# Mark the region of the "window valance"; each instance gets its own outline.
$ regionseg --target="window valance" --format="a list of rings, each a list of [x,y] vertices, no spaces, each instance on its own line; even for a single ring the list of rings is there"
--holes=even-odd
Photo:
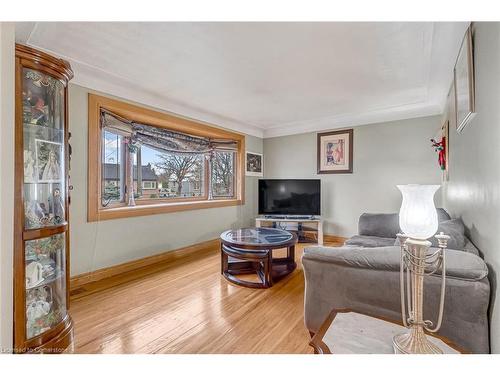
[[[151,148],[166,152],[185,154],[191,154],[210,153],[215,150],[220,150],[235,151],[239,148],[237,142],[233,140],[221,139],[204,138],[166,129],[162,129],[157,127],[128,120],[107,110],[101,109],[100,119],[102,128],[130,139],[131,144],[146,145]]]
[[[93,94],[88,95],[88,109],[88,221],[95,221],[200,209],[242,205],[244,201],[245,167],[245,135],[186,118]]]

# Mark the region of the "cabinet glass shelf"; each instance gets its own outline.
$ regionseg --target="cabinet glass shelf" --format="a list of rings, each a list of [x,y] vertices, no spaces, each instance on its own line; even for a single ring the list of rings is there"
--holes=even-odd
[[[65,188],[64,119],[64,85],[58,80],[30,69],[23,69],[23,131],[24,147],[23,151],[24,161],[24,184],[23,191],[24,195],[25,229],[34,229],[59,225],[66,222],[65,197]]]
[[[64,317],[66,312],[65,293],[65,232],[51,236],[25,242],[26,310],[26,320],[27,338],[30,339],[50,329],[61,321]]]

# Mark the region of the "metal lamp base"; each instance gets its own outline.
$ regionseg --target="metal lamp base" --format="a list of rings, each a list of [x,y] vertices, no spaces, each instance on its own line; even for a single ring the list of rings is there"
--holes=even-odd
[[[393,346],[395,354],[443,354],[443,351],[437,346],[428,340],[423,330],[413,329],[413,328],[407,333],[401,334],[394,336],[393,341]]]
[[[413,238],[408,238],[402,235],[398,235],[402,244],[401,249],[401,268],[400,273],[401,303],[403,322],[404,326],[410,329],[407,333],[396,335],[393,339],[393,346],[395,354],[443,354],[443,351],[437,346],[429,341],[425,331],[432,332],[436,332],[440,328],[443,314],[445,278],[444,249],[446,246],[446,242],[449,237],[441,233],[437,236],[441,250],[429,255],[427,253],[431,243],[427,241]],[[442,276],[440,305],[438,321],[437,325],[432,329],[428,327],[433,323],[423,318],[423,302],[424,276],[435,272],[442,265]],[[404,280],[405,268],[407,269],[406,294]],[[410,319],[406,318],[406,311],[407,305]],[[405,294],[408,302],[405,301]]]

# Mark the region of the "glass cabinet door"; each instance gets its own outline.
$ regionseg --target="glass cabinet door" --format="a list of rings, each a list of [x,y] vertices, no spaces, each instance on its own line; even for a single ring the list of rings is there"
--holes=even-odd
[[[51,236],[25,242],[25,266],[26,288],[26,338],[30,339],[43,333],[54,327],[64,319],[66,312],[66,283],[65,276],[66,272],[65,249],[66,242],[65,233],[62,233]]]
[[[53,353],[66,349],[73,340],[73,325],[69,312],[68,288],[69,268],[68,262],[69,246],[68,182],[69,152],[67,126],[67,104],[68,82],[74,75],[68,62],[27,46],[16,44],[16,97],[15,159],[14,222],[14,297],[13,348],[15,352],[22,353],[30,352]]]
[[[64,109],[65,99],[64,84],[55,78],[32,69],[23,68],[22,75],[22,103],[24,146],[23,154],[24,158],[24,191],[25,229],[32,229],[58,225],[66,222],[65,201],[65,165],[64,142],[65,138],[64,129]]]

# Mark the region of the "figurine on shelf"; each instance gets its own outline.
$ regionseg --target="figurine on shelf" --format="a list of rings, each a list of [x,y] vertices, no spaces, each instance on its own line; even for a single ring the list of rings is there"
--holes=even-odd
[[[59,180],[60,178],[60,167],[58,162],[56,153],[52,150],[50,150],[48,156],[47,162],[44,167],[42,174],[42,180],[45,181],[50,181]]]
[[[39,220],[45,216],[45,214],[38,201],[30,201],[26,203],[26,206],[25,215],[28,216],[36,218]]]
[[[27,91],[23,91],[22,96],[23,94],[23,122],[26,123],[31,123],[32,119],[32,111],[31,98],[32,94],[31,90],[28,89]]]
[[[49,286],[46,286],[38,288],[37,294],[39,299],[49,303],[49,305],[52,305],[53,299],[52,294],[52,290]]]
[[[53,259],[53,261],[56,261],[57,256],[63,249],[64,251],[65,240],[64,236],[60,234],[51,236],[29,241],[26,242],[26,258],[38,260],[43,262],[47,261],[51,262],[49,258]],[[44,266],[47,263],[43,263]]]
[[[44,324],[43,318],[49,316],[51,305],[47,302],[38,300],[33,302],[27,306],[26,314],[27,324],[27,336],[30,338],[38,335],[50,329],[50,325]]]
[[[48,264],[44,264],[43,267],[43,277],[46,279],[50,278],[56,275],[56,271],[55,264],[50,263]]]
[[[31,246],[26,245],[26,250],[25,261],[33,261],[37,259],[38,259],[37,255],[34,248]],[[29,241],[28,240],[27,244],[29,243]]]
[[[43,217],[45,218],[40,219],[40,221],[41,225],[46,226],[48,226],[53,224],[53,216],[52,214],[48,214],[50,215]]]
[[[27,228],[35,228],[46,225],[50,224],[50,215],[46,214],[38,201],[29,201],[25,203],[25,222]]]
[[[43,274],[43,266],[41,263],[34,261],[36,262],[30,262],[26,267],[25,274],[26,272],[26,288],[32,288],[43,282],[44,279]]]
[[[24,182],[26,182],[30,183],[35,181],[35,160],[34,160],[32,151],[28,150],[24,150]]]
[[[51,312],[52,304],[52,289],[48,286],[32,289],[27,291],[26,300],[26,314],[27,336],[30,338],[40,334],[49,329],[51,324],[46,324],[45,319],[52,320],[54,319],[48,319]]]
[[[49,198],[49,204],[55,220],[55,223],[60,223],[64,221],[65,216],[64,203],[62,199],[61,193],[59,188],[55,188],[53,192],[53,194],[52,198]]]
[[[34,321],[39,318],[49,313],[50,309],[50,304],[45,301],[39,300],[31,303],[27,308],[27,317],[28,321]]]
[[[22,91],[23,102],[23,106],[28,107],[31,109],[31,103],[32,93],[30,89],[25,90],[27,91]]]
[[[46,207],[45,202],[44,204],[43,202],[39,204],[40,208],[44,214],[44,216],[48,216],[49,214],[49,213]]]
[[[32,114],[31,112],[32,118],[31,123],[33,124],[45,126],[47,125],[48,106],[46,106],[44,100],[40,97],[38,97],[35,104],[32,108]]]

